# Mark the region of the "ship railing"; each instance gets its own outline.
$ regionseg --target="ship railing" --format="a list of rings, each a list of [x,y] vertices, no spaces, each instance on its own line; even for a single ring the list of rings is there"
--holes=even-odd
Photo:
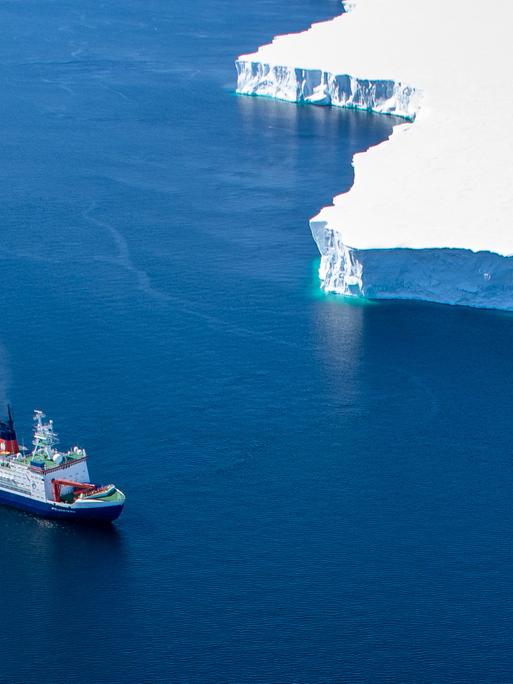
[[[35,472],[39,473],[41,472],[50,473],[54,471],[69,468],[73,465],[84,461],[88,458],[85,456],[79,459],[74,459],[48,468],[44,467],[41,467],[30,465],[29,469]]]

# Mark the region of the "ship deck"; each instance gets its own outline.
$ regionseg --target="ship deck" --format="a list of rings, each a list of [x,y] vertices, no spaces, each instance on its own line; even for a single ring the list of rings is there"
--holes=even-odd
[[[114,503],[124,501],[124,496],[119,490],[115,489],[113,493],[100,499],[94,499],[95,501],[102,502]],[[72,493],[61,496],[61,502],[71,504],[76,500]]]
[[[60,464],[61,466],[67,463],[80,460],[85,457],[83,453],[76,453],[72,451],[67,453],[63,453],[60,455],[64,456],[64,460],[59,464],[52,460],[47,458],[41,459],[41,456],[35,457],[31,452],[24,458],[19,460],[18,462],[28,466],[30,466],[33,461],[37,460],[37,462],[43,464],[44,469],[57,468]]]

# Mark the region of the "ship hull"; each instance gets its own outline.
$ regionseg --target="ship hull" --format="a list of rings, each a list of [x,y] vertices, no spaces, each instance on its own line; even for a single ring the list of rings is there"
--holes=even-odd
[[[118,518],[123,509],[124,503],[118,503],[114,504],[102,503],[94,505],[76,507],[72,505],[57,504],[54,502],[47,502],[34,499],[30,497],[0,489],[0,504],[10,506],[41,517],[55,519],[64,520],[92,522],[110,522]]]

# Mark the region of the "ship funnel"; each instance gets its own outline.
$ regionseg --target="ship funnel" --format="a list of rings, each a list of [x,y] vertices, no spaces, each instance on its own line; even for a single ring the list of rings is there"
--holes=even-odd
[[[0,453],[15,454],[19,453],[19,449],[11,408],[8,404],[8,421],[0,421]]]

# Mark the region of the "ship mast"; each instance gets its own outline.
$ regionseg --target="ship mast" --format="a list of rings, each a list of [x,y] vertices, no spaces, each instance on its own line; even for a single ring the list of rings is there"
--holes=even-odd
[[[34,448],[33,452],[33,456],[38,456],[48,460],[52,460],[54,453],[54,448],[58,443],[58,437],[53,428],[53,422],[51,419],[48,423],[44,423],[43,420],[46,416],[41,410],[35,410],[33,419],[35,423],[33,444]]]

